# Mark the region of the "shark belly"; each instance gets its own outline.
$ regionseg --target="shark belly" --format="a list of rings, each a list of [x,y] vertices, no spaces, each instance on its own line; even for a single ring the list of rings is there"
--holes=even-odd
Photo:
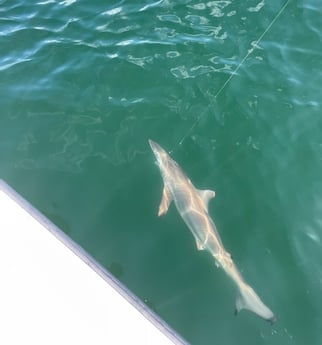
[[[214,231],[212,222],[209,218],[206,213],[201,212],[193,210],[189,207],[184,210],[178,210],[181,216],[185,223],[188,227],[193,235],[195,239],[198,250],[207,250],[214,256],[222,251],[222,244],[220,239]]]

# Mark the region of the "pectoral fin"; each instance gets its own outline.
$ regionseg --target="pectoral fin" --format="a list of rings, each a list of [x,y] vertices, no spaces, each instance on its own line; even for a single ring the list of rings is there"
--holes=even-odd
[[[167,213],[167,212],[172,200],[172,196],[170,190],[165,186],[164,186],[162,198],[161,202],[159,207],[158,216],[161,216]]]
[[[203,199],[206,210],[208,209],[208,204],[211,199],[215,197],[215,191],[209,190],[199,190],[198,192],[202,199]]]
[[[196,237],[196,241],[197,249],[200,250],[204,250],[205,248],[204,243],[203,243],[197,238]]]

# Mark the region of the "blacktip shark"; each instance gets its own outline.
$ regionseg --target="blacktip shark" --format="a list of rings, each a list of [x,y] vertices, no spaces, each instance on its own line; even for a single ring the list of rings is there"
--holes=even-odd
[[[236,315],[241,309],[247,309],[253,312],[269,322],[274,323],[276,319],[273,313],[262,301],[250,285],[246,283],[236,266],[230,254],[225,249],[215,225],[208,213],[208,204],[211,199],[215,197],[215,192],[211,190],[200,190],[196,189],[190,180],[179,166],[160,145],[149,139],[149,143],[154,154],[162,176],[164,184],[162,199],[159,208],[158,217],[166,214],[173,200],[179,213],[195,238],[198,250],[208,250],[214,258],[217,267],[221,267],[235,283],[238,289],[238,294],[235,311]]]

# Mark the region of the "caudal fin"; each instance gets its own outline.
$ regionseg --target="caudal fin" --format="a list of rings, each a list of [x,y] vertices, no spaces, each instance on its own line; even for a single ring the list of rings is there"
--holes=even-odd
[[[253,289],[247,284],[243,284],[239,289],[239,293],[236,300],[236,304],[235,315],[242,309],[247,309],[273,324],[276,320],[276,318],[272,311],[265,305]]]

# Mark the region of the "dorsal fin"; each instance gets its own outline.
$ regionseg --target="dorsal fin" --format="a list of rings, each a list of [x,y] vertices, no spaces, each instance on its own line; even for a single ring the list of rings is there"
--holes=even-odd
[[[211,199],[215,197],[215,191],[209,190],[198,190],[199,195],[200,195],[204,202],[206,209],[208,209],[208,204]]]

